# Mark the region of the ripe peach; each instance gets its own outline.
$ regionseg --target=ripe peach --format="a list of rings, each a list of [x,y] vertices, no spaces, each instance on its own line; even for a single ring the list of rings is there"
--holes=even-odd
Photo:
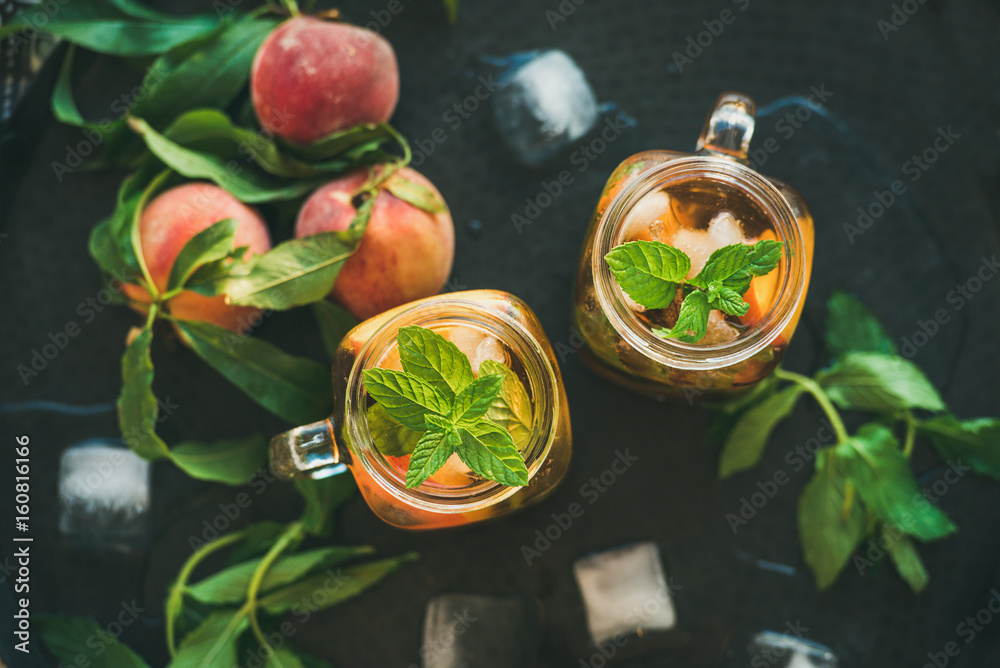
[[[332,133],[358,124],[386,122],[391,116],[399,98],[399,72],[395,54],[389,42],[376,33],[356,26],[328,22],[309,17],[295,17],[284,22],[269,34],[258,49],[252,65],[250,82],[253,105],[262,127],[294,143],[307,144]]]
[[[167,190],[152,200],[142,212],[139,225],[140,242],[144,259],[154,284],[159,291],[165,291],[174,262],[184,246],[192,237],[217,222],[231,218],[239,221],[235,236],[235,247],[248,246],[247,255],[262,254],[271,248],[270,236],[264,221],[255,210],[245,205],[220,187],[205,183],[190,183]],[[183,291],[169,300],[167,306],[172,315],[180,319],[204,321],[235,331],[250,322],[258,309],[227,305],[223,296],[210,297],[189,291]],[[132,301],[144,304],[150,303],[150,295],[139,285],[125,284],[124,291]]]
[[[376,195],[369,224],[358,248],[346,261],[331,292],[331,298],[363,320],[396,306],[439,293],[449,276],[454,256],[454,228],[449,212],[430,213],[396,197],[383,188]],[[368,169],[362,168],[329,183],[313,193],[299,212],[295,232],[296,237],[304,237],[327,231],[344,231],[357,213],[351,197],[368,177]],[[440,199],[440,194],[427,179],[412,169],[404,168],[396,175],[427,188]]]

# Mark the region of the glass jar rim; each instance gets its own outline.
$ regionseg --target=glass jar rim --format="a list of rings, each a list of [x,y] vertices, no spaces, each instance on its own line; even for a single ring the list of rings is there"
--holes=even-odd
[[[677,159],[652,168],[627,185],[615,196],[598,223],[591,261],[597,297],[606,316],[620,336],[635,349],[647,357],[666,366],[688,370],[708,370],[721,368],[748,359],[768,346],[785,328],[792,318],[806,282],[803,237],[794,213],[777,188],[754,170],[733,159],[711,155],[696,155]],[[629,308],[604,258],[607,253],[620,244],[620,234],[629,213],[644,196],[666,187],[692,180],[714,181],[739,190],[759,207],[770,219],[780,240],[787,242],[785,267],[774,303],[762,320],[735,340],[718,344],[698,345],[658,337],[640,321],[633,310]]]
[[[467,299],[447,298],[418,304],[397,314],[378,328],[363,346],[348,377],[346,388],[344,425],[350,432],[350,441],[358,462],[379,487],[401,502],[431,512],[455,514],[480,510],[505,500],[522,489],[486,480],[461,488],[405,488],[405,476],[388,463],[375,446],[364,411],[366,394],[362,377],[363,371],[377,363],[396,341],[395,333],[400,327],[409,325],[456,324],[466,323],[489,329],[518,357],[527,374],[534,418],[529,442],[523,452],[528,472],[529,485],[548,457],[555,439],[554,418],[560,409],[556,375],[544,350],[534,337],[520,322],[501,311]]]

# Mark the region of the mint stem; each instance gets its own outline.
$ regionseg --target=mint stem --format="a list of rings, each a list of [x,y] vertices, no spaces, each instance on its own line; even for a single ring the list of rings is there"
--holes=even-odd
[[[845,425],[839,413],[825,392],[815,380],[807,376],[793,372],[787,371],[779,367],[774,370],[774,377],[796,383],[803,387],[817,401],[829,420],[836,434],[838,444],[845,442],[850,438]]]
[[[264,634],[257,618],[257,598],[259,591],[267,572],[281,554],[293,542],[302,538],[304,534],[304,528],[300,520],[288,525],[283,533],[262,559],[254,573],[249,584],[246,603],[243,607],[249,617],[250,624],[254,634],[269,656],[274,654],[274,648]]]
[[[190,576],[199,563],[212,554],[244,538],[246,530],[242,530],[219,538],[201,547],[185,562],[175,582],[171,587],[168,598],[166,619],[165,624],[167,645],[171,658],[177,655],[177,649],[175,639],[175,622],[183,603],[183,596]]]
[[[912,452],[915,443],[916,425],[916,421],[911,411],[906,410],[904,414],[904,420],[906,424],[906,430],[903,449],[904,454],[908,459]]]

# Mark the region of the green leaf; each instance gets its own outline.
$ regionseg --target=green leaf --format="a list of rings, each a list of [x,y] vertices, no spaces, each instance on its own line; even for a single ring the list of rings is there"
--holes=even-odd
[[[888,545],[888,551],[892,561],[900,575],[907,583],[915,593],[919,593],[925,588],[929,581],[929,576],[912,541],[906,536],[901,534],[893,535],[883,529],[884,540]]]
[[[617,283],[634,301],[649,309],[659,309],[668,307],[676,297],[677,282],[683,281],[690,269],[690,258],[680,250],[659,242],[633,241],[614,248],[604,257]]]
[[[399,371],[388,369],[367,369],[363,374],[365,388],[372,397],[382,404],[390,416],[398,422],[416,431],[425,431],[424,415],[428,412],[447,416],[451,407],[447,399],[434,387],[420,379]]]
[[[745,315],[749,308],[749,304],[745,301],[740,293],[732,289],[725,287],[718,287],[716,297],[710,301],[710,307],[719,309],[730,315],[741,316]]]
[[[372,554],[375,550],[369,546],[350,547],[334,546],[307,551],[278,559],[267,571],[260,586],[260,593],[265,594],[290,584],[318,571],[333,567],[359,557]],[[187,593],[198,601],[213,605],[239,604],[244,601],[253,575],[261,563],[261,559],[253,559],[217,572],[188,587]]]
[[[131,241],[131,227],[141,195],[133,195],[125,200],[124,195],[125,185],[119,191],[117,206],[111,216],[97,224],[91,231],[88,242],[88,251],[95,262],[103,272],[125,282],[136,282],[141,272]]]
[[[448,209],[444,201],[428,187],[406,178],[396,173],[385,182],[383,187],[395,197],[431,214],[447,213]]]
[[[830,398],[841,408],[875,411],[893,411],[907,408],[934,411],[946,410],[943,401],[931,383],[916,365],[900,357],[870,352],[850,352],[838,359],[830,369],[818,375],[817,379]]]
[[[424,436],[423,432],[415,431],[395,421],[388,413],[382,404],[377,403],[369,406],[366,412],[368,428],[375,446],[383,455],[399,457],[411,454],[419,441]]]
[[[895,437],[889,429],[879,424],[872,423],[862,427],[854,437],[834,448],[835,464],[853,483],[859,496],[878,519],[898,530],[926,541],[942,538],[954,532],[957,528],[942,511],[928,502],[922,494],[912,473],[907,459],[900,449]]]
[[[208,35],[176,47],[158,58],[147,71],[142,84],[148,94],[136,100],[130,111],[132,115],[142,117],[155,127],[168,123],[186,110],[202,107],[225,108],[246,85],[255,53],[264,39],[281,21],[277,16],[255,15],[224,22]]]
[[[479,422],[485,415],[499,395],[504,381],[504,376],[499,374],[491,375],[482,375],[459,393],[455,400],[451,415],[452,422],[459,426],[471,426]]]
[[[528,484],[528,473],[523,457],[515,445],[509,432],[485,419],[473,426],[460,429],[461,445],[456,451],[462,461],[478,474],[488,479],[510,486],[524,486]]]
[[[826,345],[832,356],[839,356],[849,352],[874,352],[889,355],[897,355],[896,346],[878,321],[861,301],[843,292],[834,291],[827,304],[826,333]]]
[[[347,475],[337,475],[319,479],[296,480],[295,486],[305,501],[305,509],[301,521],[305,529],[313,535],[322,536],[329,536],[334,526],[334,511],[347,500],[352,497],[356,488],[352,477]]]
[[[135,453],[146,459],[153,461],[169,456],[169,450],[164,442],[156,433],[156,427],[159,411],[158,402],[152,390],[154,372],[151,358],[150,349],[153,334],[151,328],[145,328],[137,335],[127,347],[122,360],[122,389],[117,403],[119,423],[124,440]]]
[[[294,649],[287,644],[274,650],[267,658],[264,668],[306,668],[306,664],[301,659]]]
[[[285,143],[284,148],[297,157],[312,164],[337,156],[354,153],[350,156],[354,160],[361,160],[365,154],[370,152],[387,140],[392,139],[402,142],[402,138],[389,124],[362,124],[333,133],[306,146],[302,146]]]
[[[65,665],[86,665],[92,668],[148,668],[149,664],[130,648],[118,641],[116,637],[109,634],[93,620],[84,618],[33,614],[32,619],[34,626],[49,652]],[[100,642],[93,641],[100,637]]]
[[[984,418],[960,421],[950,415],[942,415],[918,423],[918,431],[929,439],[940,456],[947,461],[955,464],[966,463],[977,473],[1000,480],[1000,418]]]
[[[354,327],[358,324],[358,320],[347,310],[326,300],[321,300],[313,303],[313,311],[319,327],[324,346],[331,360],[335,359],[336,352],[343,337]]]
[[[237,664],[237,645],[240,635],[248,628],[248,618],[243,610],[238,611],[219,611],[211,613],[198,627],[185,636],[178,649],[178,653],[168,665],[168,668],[231,668]]]
[[[350,229],[345,232],[327,232],[284,242],[257,258],[248,274],[228,282],[224,290],[232,303],[276,310],[284,310],[323,300],[331,291],[345,260],[353,254],[370,218],[374,199],[370,199],[359,208]]]
[[[681,306],[677,321],[673,328],[669,330],[662,328],[653,328],[653,333],[662,338],[675,338],[686,343],[695,343],[702,339],[707,332],[707,326],[710,309],[706,293],[700,290],[694,290],[686,296]]]
[[[406,476],[406,488],[415,488],[422,484],[432,475],[444,465],[454,451],[453,442],[446,438],[448,433],[441,431],[428,431],[418,441],[412,453]]]
[[[498,374],[504,377],[503,385],[499,395],[485,415],[491,421],[503,427],[508,431],[519,450],[523,450],[527,445],[531,435],[533,423],[533,409],[527,391],[515,372],[505,365],[493,360],[484,360],[478,369],[481,374]]]
[[[89,0],[85,2],[67,2],[58,6],[58,12],[46,13],[47,19],[42,28],[46,32],[63,38],[70,42],[100,53],[124,57],[154,55],[214,30],[219,20],[218,16],[203,15],[175,16],[152,11],[130,0]],[[36,5],[29,5],[20,11],[8,22],[0,28],[0,39],[18,31],[35,28],[34,15],[40,11]]]
[[[267,465],[267,442],[262,434],[256,434],[250,437],[223,440],[212,443],[185,442],[173,447],[170,452],[170,457],[175,464],[189,475],[197,479],[223,483],[234,486],[245,485],[253,476]]]
[[[167,289],[171,290],[183,286],[197,268],[204,264],[224,259],[234,250],[234,239],[239,224],[237,220],[231,218],[217,222],[193,236],[182,248],[173,265],[169,279]]]
[[[229,556],[227,562],[230,567],[266,553],[285,530],[286,526],[274,521],[266,520],[258,522],[247,527],[242,540],[234,547]]]
[[[804,391],[801,385],[795,384],[787,387],[745,412],[738,420],[726,439],[720,462],[719,477],[726,478],[736,472],[748,469],[757,464],[772,433],[777,424],[791,413],[798,399]]]
[[[75,52],[75,45],[70,45],[66,51],[52,96],[52,108],[53,116],[60,122],[77,127],[82,127],[94,129],[95,125],[84,120],[76,105],[72,91],[72,77]]]
[[[783,243],[771,240],[762,240],[753,245],[745,244],[735,244],[723,247],[714,251],[699,274],[688,282],[696,286],[707,287],[712,283],[721,283],[743,295],[749,285],[749,278],[753,276],[764,276],[776,268],[780,260]]]
[[[432,386],[450,401],[460,392],[473,382],[474,376],[469,359],[455,344],[428,328],[416,326],[401,327],[397,334],[397,338],[401,362],[405,372],[419,378]]]
[[[331,569],[325,573],[311,577],[262,597],[259,601],[260,607],[270,614],[282,614],[298,606],[302,606],[313,613],[336,605],[366,590],[397,570],[404,564],[417,558],[416,554],[410,553],[400,556],[339,569],[335,572]],[[322,593],[322,597],[316,595]]]
[[[260,405],[293,424],[307,424],[327,417],[332,409],[332,390],[329,369],[313,360],[289,355],[271,344],[254,337],[238,335],[209,323],[190,321],[176,321],[176,325],[195,353]]]
[[[817,454],[815,474],[803,491],[798,503],[798,525],[805,561],[812,568],[818,589],[825,589],[832,585],[865,535],[864,513],[858,503],[845,504],[847,480],[837,466],[829,450],[820,450]]]
[[[178,144],[155,130],[142,118],[135,116],[129,118],[129,126],[142,137],[151,152],[172,169],[189,178],[197,179],[202,178],[210,180],[229,192],[242,202],[255,203],[292,199],[303,196],[321,183],[322,179],[286,179],[267,174],[254,165],[245,164],[236,169],[230,169],[230,160],[210,153],[192,150]]]

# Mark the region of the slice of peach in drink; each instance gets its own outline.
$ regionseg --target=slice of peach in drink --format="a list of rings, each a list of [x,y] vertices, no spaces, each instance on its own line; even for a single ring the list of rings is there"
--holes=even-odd
[[[744,296],[745,301],[749,304],[749,308],[744,316],[740,317],[741,324],[749,326],[760,322],[770,310],[777,291],[779,272],[777,269],[765,275],[756,277],[751,282],[748,290]],[[761,236],[759,240],[777,240],[775,233],[768,229]]]

